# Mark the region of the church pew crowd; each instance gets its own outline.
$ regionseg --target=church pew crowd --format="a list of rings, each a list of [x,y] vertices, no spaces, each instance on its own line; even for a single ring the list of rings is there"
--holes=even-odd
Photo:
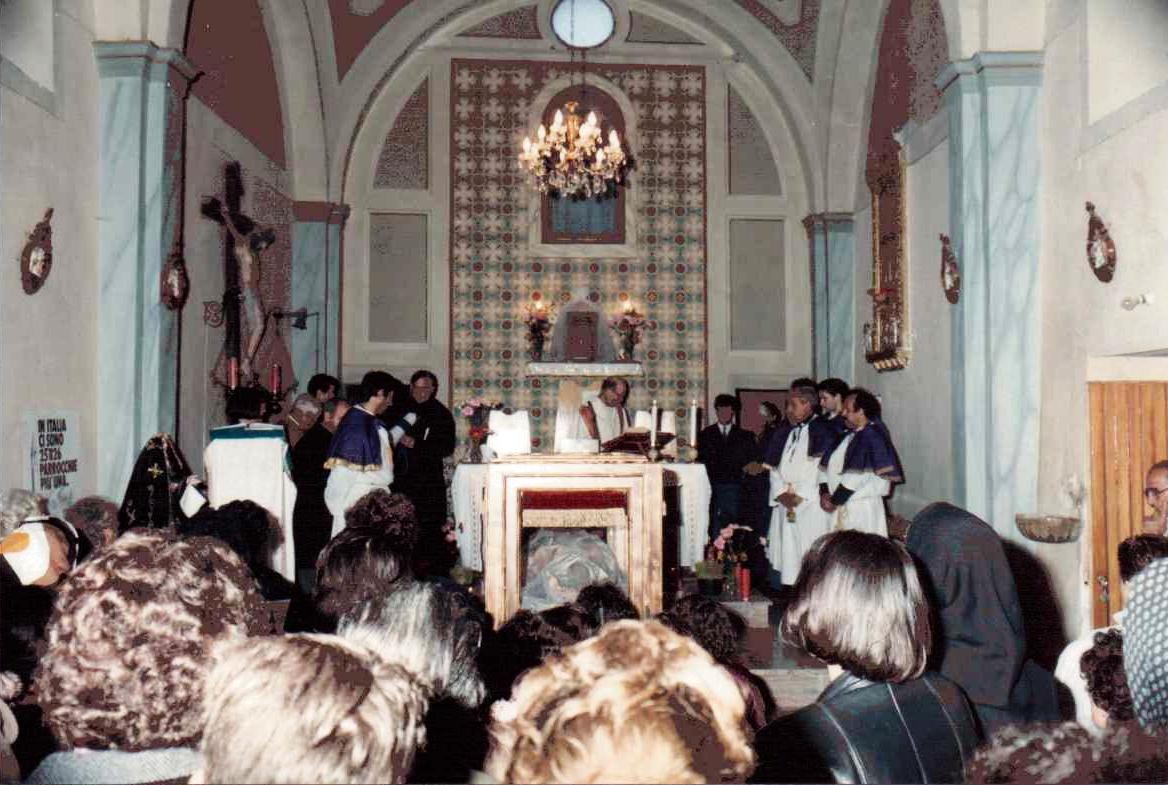
[[[717,398],[718,419],[698,441],[714,487],[710,535],[715,546],[743,525],[779,591],[782,639],[826,665],[831,683],[813,704],[785,715],[744,659],[744,620],[715,598],[684,594],[662,613],[646,618],[613,583],[588,585],[569,604],[492,620],[475,592],[449,578],[456,550],[444,531],[443,486],[417,479],[406,489],[371,478],[399,445],[446,438],[432,374],[421,371],[405,389],[413,402],[391,411],[395,381],[386,374],[366,376],[350,418],[328,376],[310,386],[325,402],[297,401],[282,430],[297,451],[332,467],[328,476],[296,477],[296,507],[323,525],[294,527],[295,555],[271,547],[281,523],[256,499],[216,500],[214,461],[238,460],[209,452],[207,490],[164,434],[152,439],[137,464],[122,504],[87,496],[54,518],[40,496],[14,489],[0,512],[0,782],[1162,782],[1168,780],[1168,756],[1161,734],[1168,721],[1168,540],[1159,533],[1134,536],[1118,547],[1127,615],[1066,648],[1053,675],[1027,652],[1023,610],[1004,544],[989,524],[948,503],[934,503],[915,516],[903,541],[888,537],[882,498],[902,474],[876,399],[841,382],[795,384],[784,412],[749,449],[731,450],[736,400]],[[243,428],[264,419],[263,400],[237,396],[230,411]],[[232,468],[236,485],[281,489],[261,478],[265,463],[242,461]],[[211,441],[257,448],[282,440],[227,434]],[[1168,465],[1149,474],[1150,491],[1168,490]],[[741,463],[726,474],[717,464],[732,452]]]

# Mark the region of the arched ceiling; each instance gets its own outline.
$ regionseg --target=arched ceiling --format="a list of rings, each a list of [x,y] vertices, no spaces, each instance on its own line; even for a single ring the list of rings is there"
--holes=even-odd
[[[306,4],[296,0],[242,0],[239,6],[257,6],[267,19],[279,90],[265,89],[268,99],[250,90],[253,101],[241,110],[254,113],[254,100],[269,101],[265,117],[285,117],[282,145],[259,142],[260,137],[275,139],[272,129],[244,131],[248,123],[233,116],[223,118],[242,131],[275,160],[289,159],[298,199],[339,199],[343,193],[343,180],[354,139],[373,101],[426,47],[498,44],[506,37],[469,38],[464,34],[475,28],[504,31],[520,10],[536,9],[543,15],[554,0],[334,0]],[[617,8],[658,19],[707,43],[706,53],[737,73],[749,73],[770,95],[796,140],[811,203],[816,210],[850,210],[848,190],[839,184],[854,177],[875,65],[876,32],[886,0],[671,0],[611,0]],[[169,6],[169,18],[177,18],[181,7],[189,7],[192,24],[200,17],[200,6],[227,6],[222,0],[126,0],[144,6]],[[960,20],[950,23],[968,4],[968,0],[938,0],[945,15],[950,52],[963,32]],[[546,57],[548,49],[526,33],[513,35],[516,50]],[[238,70],[250,61],[248,53],[238,52],[224,61]],[[229,112],[240,102],[222,101],[216,111]],[[257,41],[251,53],[265,49]],[[857,38],[856,24],[866,27]],[[222,83],[237,84],[229,75]]]

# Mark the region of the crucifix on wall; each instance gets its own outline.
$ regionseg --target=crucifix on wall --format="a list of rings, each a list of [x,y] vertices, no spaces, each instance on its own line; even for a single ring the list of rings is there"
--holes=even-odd
[[[224,249],[224,279],[225,287],[222,304],[226,331],[223,351],[228,361],[235,360],[240,370],[240,378],[244,384],[258,383],[253,363],[266,329],[267,317],[259,288],[260,268],[260,253],[275,242],[275,232],[271,228],[260,229],[254,220],[241,212],[241,199],[244,192],[239,162],[229,162],[224,169],[224,198],[205,197],[201,206],[203,216],[223,226],[227,233]]]

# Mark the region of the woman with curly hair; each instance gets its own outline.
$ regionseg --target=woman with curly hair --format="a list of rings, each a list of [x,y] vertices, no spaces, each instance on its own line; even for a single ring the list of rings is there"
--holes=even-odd
[[[412,560],[418,537],[418,524],[413,505],[405,496],[378,489],[368,493],[345,512],[346,526],[325,546],[317,560],[313,602],[315,609],[314,631],[333,633],[341,616],[365,602],[383,596],[401,581],[413,577]]]
[[[1134,719],[1134,707],[1124,668],[1123,633],[1117,628],[1095,633],[1093,646],[1082,655],[1080,668],[1092,703],[1092,719],[1099,728],[1105,728],[1114,723],[1128,722]]]
[[[47,649],[34,676],[34,693],[44,713],[45,722],[63,750],[47,757],[26,781],[32,783],[79,782],[149,782],[189,776],[197,764],[196,746],[200,738],[203,689],[211,644],[220,639],[257,633],[265,628],[261,601],[245,565],[224,543],[208,538],[181,539],[166,531],[132,530],[80,566],[62,586],[46,634]]]
[[[746,623],[740,615],[716,600],[702,595],[694,594],[680,597],[670,609],[659,617],[660,621],[681,634],[690,636],[720,664],[728,670],[742,692],[747,708],[747,717],[752,729],[757,732],[774,716],[776,706],[768,687],[743,664],[739,654],[746,635]]]
[[[527,673],[517,682],[512,699],[492,706],[491,749],[484,767],[497,782],[590,783],[637,782],[697,783],[742,781],[753,769],[754,754],[749,745],[743,701],[730,676],[696,643],[657,622],[625,620],[605,625],[597,635],[568,648]]]

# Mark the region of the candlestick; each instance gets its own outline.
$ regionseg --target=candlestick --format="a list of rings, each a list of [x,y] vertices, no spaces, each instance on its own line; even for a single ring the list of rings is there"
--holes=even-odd
[[[279,395],[282,384],[282,370],[279,363],[273,363],[270,370],[269,388],[274,395]]]
[[[689,418],[689,432],[688,439],[691,447],[696,447],[698,428],[698,408],[697,401],[695,398],[691,403]]]
[[[239,384],[239,359],[231,356],[228,360],[227,375],[228,373],[228,389],[235,390]]]
[[[651,429],[650,448],[656,448],[657,435],[658,409],[657,399],[652,400],[650,416],[651,422]]]

